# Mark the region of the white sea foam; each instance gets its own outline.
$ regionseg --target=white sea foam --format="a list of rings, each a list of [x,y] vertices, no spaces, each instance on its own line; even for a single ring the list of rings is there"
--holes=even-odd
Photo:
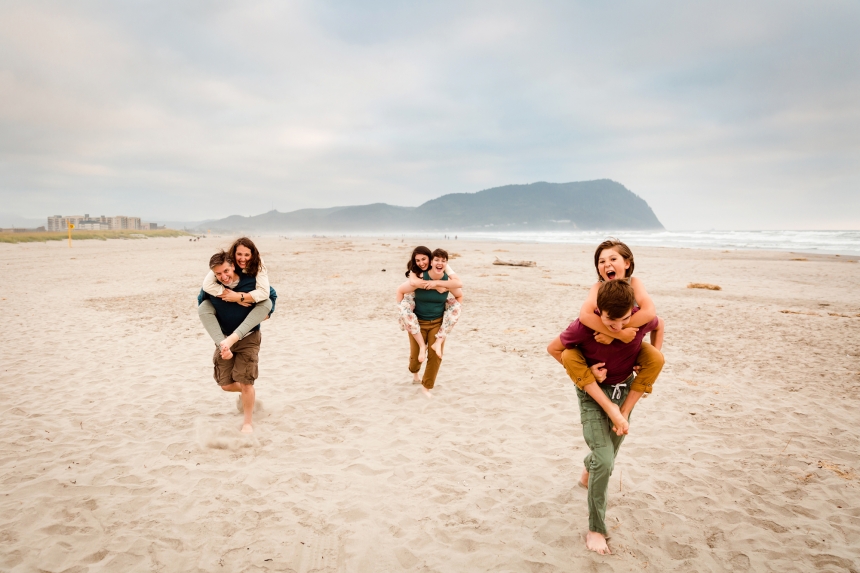
[[[465,232],[396,234],[396,236],[418,236],[423,237],[447,234],[451,239],[455,234],[459,239],[476,240],[597,245],[607,237],[616,237],[632,246],[672,247],[707,249],[754,249],[812,253],[860,255],[860,231],[703,231],[617,231],[534,232],[520,231],[504,232]]]

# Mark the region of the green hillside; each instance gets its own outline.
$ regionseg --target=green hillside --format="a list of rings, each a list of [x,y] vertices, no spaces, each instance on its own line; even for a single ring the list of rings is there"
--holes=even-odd
[[[222,232],[351,232],[445,230],[473,231],[478,230],[565,230],[588,229],[663,229],[662,225],[646,202],[619,183],[609,180],[560,183],[539,182],[525,185],[510,185],[469,193],[448,194],[415,207],[401,207],[380,203],[367,205],[318,209],[306,209],[285,213],[274,211],[251,217],[233,216],[206,224],[206,228]]]

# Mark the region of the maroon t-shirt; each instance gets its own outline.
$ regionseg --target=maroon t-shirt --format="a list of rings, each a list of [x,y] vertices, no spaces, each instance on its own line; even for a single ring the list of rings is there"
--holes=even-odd
[[[603,362],[607,371],[607,378],[602,384],[614,385],[623,382],[629,377],[633,370],[644,336],[651,331],[657,328],[659,322],[656,316],[652,321],[640,327],[633,341],[626,344],[618,340],[613,340],[609,345],[601,344],[594,340],[594,330],[582,325],[577,318],[559,337],[566,348],[579,347],[589,366]],[[634,308],[634,313],[639,309]]]

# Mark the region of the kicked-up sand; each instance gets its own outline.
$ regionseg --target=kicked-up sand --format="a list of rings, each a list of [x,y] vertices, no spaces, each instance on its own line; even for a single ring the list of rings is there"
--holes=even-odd
[[[860,571],[860,263],[848,257],[634,247],[637,275],[644,280],[666,322],[665,367],[653,394],[638,404],[611,480],[608,511],[611,557],[589,553],[583,545],[587,524],[586,492],[576,486],[585,453],[574,386],[544,347],[573,320],[593,279],[593,246],[356,238],[256,238],[279,294],[274,318],[263,325],[254,435],[242,436],[235,394],[221,393],[212,378],[212,343],[198,322],[195,297],[211,256],[229,237],[169,238],[0,246],[4,278],[0,306],[5,334],[0,401],[0,572],[167,571],[420,572]],[[397,326],[394,293],[414,244],[447,248],[466,287],[462,317],[449,339],[433,398],[425,399],[407,371],[408,339]],[[492,266],[495,258],[537,261],[534,268]],[[687,289],[689,283],[717,284],[722,290]]]

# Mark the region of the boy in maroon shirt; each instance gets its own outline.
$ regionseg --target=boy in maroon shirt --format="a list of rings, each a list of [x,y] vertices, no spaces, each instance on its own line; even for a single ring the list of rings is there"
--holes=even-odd
[[[629,429],[629,415],[636,403],[650,388],[663,366],[662,353],[650,353],[657,357],[643,366],[639,376],[634,376],[636,361],[645,334],[650,332],[651,343],[657,351],[661,348],[663,339],[663,320],[657,317],[647,324],[640,327],[634,340],[628,343],[615,340],[608,344],[601,344],[594,339],[595,332],[576,320],[557,338],[551,342],[546,350],[563,365],[577,386],[583,435],[590,450],[584,461],[585,466],[580,484],[588,488],[589,531],[586,537],[587,548],[600,554],[610,554],[606,539],[605,513],[608,485],[618,451]],[[602,322],[612,333],[624,329],[635,311],[633,287],[627,282],[619,279],[604,282],[598,291],[597,304]],[[594,377],[583,375],[583,370],[587,365]],[[578,348],[582,354],[566,351],[574,347]]]

